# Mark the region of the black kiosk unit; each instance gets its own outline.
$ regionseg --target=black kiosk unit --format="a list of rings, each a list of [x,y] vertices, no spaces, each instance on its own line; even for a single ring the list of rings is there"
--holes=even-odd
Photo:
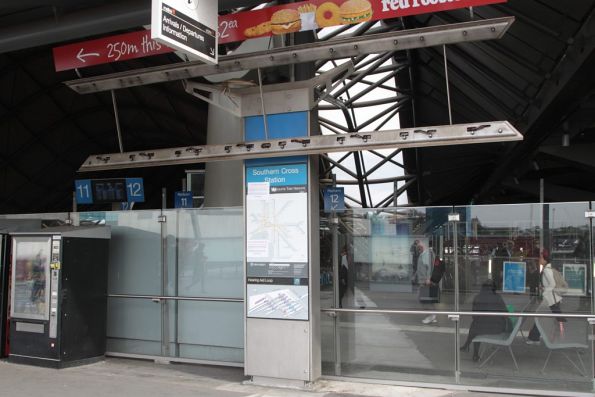
[[[59,368],[89,363],[102,359],[105,353],[106,339],[107,275],[110,228],[101,226],[65,227],[43,229],[36,232],[11,233],[12,254],[10,328],[9,334],[10,346],[9,361],[13,362]]]

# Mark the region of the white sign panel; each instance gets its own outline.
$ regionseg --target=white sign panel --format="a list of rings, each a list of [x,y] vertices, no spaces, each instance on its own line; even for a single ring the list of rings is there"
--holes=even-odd
[[[217,49],[218,41],[217,33],[218,23],[218,0],[152,0],[152,11],[151,38],[187,54],[191,57],[216,65],[218,61],[218,53]]]

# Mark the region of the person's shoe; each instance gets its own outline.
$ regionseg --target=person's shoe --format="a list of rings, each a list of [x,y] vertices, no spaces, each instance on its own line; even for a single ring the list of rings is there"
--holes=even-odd
[[[436,315],[430,315],[428,316],[422,320],[423,325],[424,324],[435,323],[437,322]]]
[[[527,339],[525,342],[526,344],[531,345],[538,345],[540,344],[540,340],[535,340]]]
[[[480,356],[478,355],[474,355],[472,358],[473,361],[476,362],[480,360]]]
[[[468,352],[469,350],[469,345],[464,346],[466,345],[460,347],[460,349],[461,352]]]

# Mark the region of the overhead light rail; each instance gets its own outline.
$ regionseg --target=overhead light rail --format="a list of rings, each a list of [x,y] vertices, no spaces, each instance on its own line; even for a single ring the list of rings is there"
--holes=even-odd
[[[276,49],[249,54],[221,56],[218,65],[209,65],[198,61],[180,63],[70,81],[64,84],[81,94],[85,94],[126,88],[170,81],[181,80],[216,74],[316,61],[323,59],[340,59],[370,54],[451,44],[497,39],[502,37],[514,21],[514,17],[497,18],[429,27],[347,38],[343,38]]]
[[[346,152],[392,148],[399,149],[422,147],[501,142],[522,140],[522,135],[509,123],[505,121],[426,127],[412,129],[402,129],[373,132],[362,132],[349,134],[321,135],[297,138],[198,146],[192,146],[135,152],[103,154],[90,156],[80,168],[81,172],[161,166],[212,162],[216,161],[317,154],[335,152]]]

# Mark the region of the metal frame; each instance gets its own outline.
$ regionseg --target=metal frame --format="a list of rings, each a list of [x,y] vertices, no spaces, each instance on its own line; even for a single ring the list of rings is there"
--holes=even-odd
[[[92,155],[84,162],[79,171],[90,171],[137,168],[142,167],[199,163],[217,161],[290,156],[297,155],[390,148],[405,148],[454,145],[522,140],[522,136],[512,125],[505,121],[498,121],[484,124],[473,123],[450,126],[435,126],[422,129],[404,129],[344,135],[323,135],[300,138],[234,143],[219,145],[210,145],[172,148],[149,151]]]
[[[176,64],[91,78],[69,81],[64,84],[79,93],[84,94],[177,80],[183,80],[207,75],[317,61],[324,59],[338,59],[391,51],[433,46],[455,43],[495,39],[501,38],[514,21],[514,17],[499,18],[475,21],[378,34],[355,38],[340,39],[317,43],[311,43],[246,55],[228,56],[220,57],[219,65],[209,65],[199,62],[187,62],[180,65]]]

